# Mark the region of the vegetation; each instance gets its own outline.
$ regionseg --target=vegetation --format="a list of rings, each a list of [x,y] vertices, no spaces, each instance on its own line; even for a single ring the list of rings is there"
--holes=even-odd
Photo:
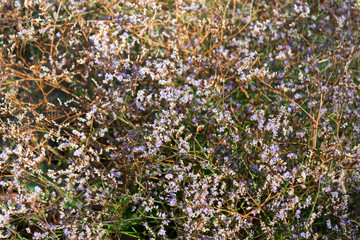
[[[0,237],[9,239],[174,239],[359,239],[360,165],[360,113],[359,54],[360,6],[358,1],[332,0],[311,1],[301,0],[222,0],[124,1],[4,0],[0,5]]]

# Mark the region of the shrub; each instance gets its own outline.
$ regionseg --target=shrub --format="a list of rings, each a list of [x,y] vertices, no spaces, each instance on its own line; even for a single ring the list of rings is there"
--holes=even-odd
[[[0,118],[0,140],[1,202],[0,225],[2,238],[65,239],[120,239],[126,235],[142,239],[355,239],[359,237],[360,143],[359,39],[360,5],[354,1],[277,1],[180,1],[42,1],[38,0],[6,1],[0,3]]]

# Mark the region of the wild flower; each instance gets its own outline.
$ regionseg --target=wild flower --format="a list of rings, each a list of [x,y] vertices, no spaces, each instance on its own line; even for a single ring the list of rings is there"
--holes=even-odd
[[[357,238],[359,234],[356,206],[360,178],[358,173],[360,102],[358,82],[359,44],[359,9],[354,1],[311,1],[298,0],[282,3],[278,1],[257,1],[242,3],[234,1],[187,1],[161,2],[149,0],[128,2],[71,1],[65,4],[51,1],[0,2],[0,90],[0,128],[1,208],[1,234],[7,238],[18,237],[40,239],[64,238],[73,239],[114,239],[127,233],[140,238],[226,239],[281,238]]]

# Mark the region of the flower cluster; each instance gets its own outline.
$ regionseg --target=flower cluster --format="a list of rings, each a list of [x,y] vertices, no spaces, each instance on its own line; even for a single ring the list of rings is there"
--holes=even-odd
[[[359,202],[360,198],[360,99],[359,52],[360,8],[356,1],[331,0],[321,1],[292,0],[286,3],[278,0],[242,1],[203,1],[197,0],[147,1],[73,1],[0,1],[0,207],[0,238],[63,239],[120,239],[125,235],[143,239],[355,239],[360,236]]]

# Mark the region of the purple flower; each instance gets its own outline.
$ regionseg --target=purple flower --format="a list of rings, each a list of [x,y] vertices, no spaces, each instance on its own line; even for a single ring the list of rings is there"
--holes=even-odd
[[[158,233],[160,236],[166,236],[166,231],[162,228],[161,228]]]
[[[37,194],[41,192],[42,191],[40,187],[39,186],[35,186],[34,191],[35,194]]]
[[[290,177],[290,173],[288,172],[287,172],[283,174],[283,178],[286,179]]]
[[[250,170],[259,172],[260,171],[258,167],[254,165],[255,166],[251,166]]]
[[[176,199],[175,198],[171,198],[169,202],[170,205],[173,206],[176,204]]]
[[[190,215],[194,212],[193,211],[191,207],[187,207],[187,209],[186,210],[188,215]]]
[[[66,228],[64,229],[63,230],[63,231],[66,237],[70,232],[67,228]]]
[[[173,178],[173,175],[170,173],[169,173],[165,175],[165,178],[169,180]]]
[[[330,230],[332,228],[331,221],[329,219],[325,222],[327,222],[327,226]]]
[[[113,177],[120,178],[121,176],[121,172],[112,172],[111,174]]]
[[[332,196],[337,197],[338,197],[338,192],[334,191],[336,192],[331,192]]]
[[[161,147],[162,143],[162,141],[160,140],[158,140],[155,145],[158,147]]]
[[[256,121],[258,117],[259,116],[255,113],[256,114],[252,115],[251,119],[252,121]]]
[[[33,237],[33,239],[40,239],[41,235],[39,232],[34,232]]]

